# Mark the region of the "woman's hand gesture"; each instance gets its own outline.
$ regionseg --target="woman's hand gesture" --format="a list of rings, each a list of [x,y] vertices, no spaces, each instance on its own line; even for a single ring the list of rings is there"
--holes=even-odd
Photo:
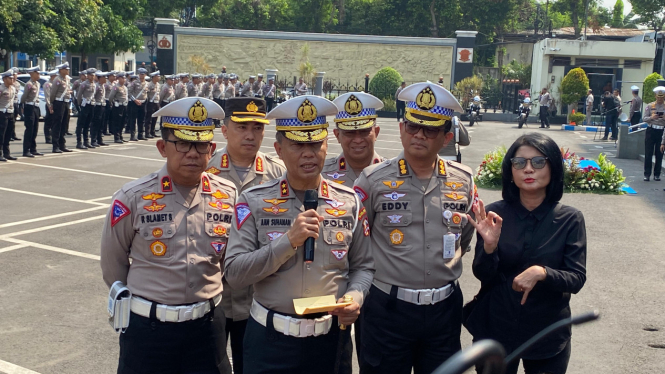
[[[501,232],[502,224],[502,219],[500,216],[493,212],[486,213],[483,201],[480,198],[478,204],[473,204],[473,210],[475,214],[475,221],[472,216],[467,214],[468,219],[483,239],[484,243],[484,249],[487,254],[491,254],[496,250]]]

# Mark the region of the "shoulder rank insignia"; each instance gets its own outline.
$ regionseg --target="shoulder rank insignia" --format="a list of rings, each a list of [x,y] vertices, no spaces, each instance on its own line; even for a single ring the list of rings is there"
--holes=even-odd
[[[221,158],[221,162],[220,166],[223,168],[229,168],[229,163],[228,156],[225,152],[225,154],[223,154]]]
[[[440,159],[439,159],[438,163],[438,167],[439,175],[444,176],[446,176],[446,169],[444,160]]]
[[[401,159],[398,161],[399,171],[400,175],[408,175],[408,170],[406,166],[406,162],[405,159]]]
[[[229,195],[219,190],[216,190],[211,196],[217,199],[228,199],[229,197]]]
[[[123,203],[118,200],[114,200],[111,210],[111,227],[115,226],[120,220],[130,214],[131,212]]]
[[[464,183],[460,182],[445,182],[445,184],[446,186],[451,188],[454,191],[458,189],[463,186],[464,186]]]
[[[161,188],[162,192],[172,192],[173,190],[172,184],[171,180],[169,176],[164,176],[161,180]]]
[[[321,184],[321,195],[326,198],[328,198],[329,197],[328,192],[328,184],[324,181],[322,181]]]
[[[258,172],[262,172],[264,171],[263,160],[259,157],[257,157],[256,160],[255,166],[255,170]]]
[[[346,170],[346,164],[345,159],[344,157],[340,157],[338,162],[339,168],[339,170]]]
[[[237,225],[238,229],[240,229],[244,223],[249,217],[251,215],[251,211],[247,203],[239,203],[235,205]]]
[[[217,175],[222,171],[215,167],[211,167],[207,169],[206,172],[212,174]]]
[[[445,196],[451,199],[455,200],[459,200],[464,198],[464,196],[459,194],[456,192],[452,192],[450,193],[446,193]]]
[[[382,181],[383,184],[392,189],[396,189],[400,187],[404,182],[405,181]]]
[[[286,180],[282,180],[280,184],[280,189],[281,197],[285,197],[289,196],[289,192],[288,183]]]
[[[354,186],[353,188],[359,198],[360,198],[361,202],[364,202],[368,197],[367,193],[360,187],[358,186]]]
[[[202,191],[205,192],[211,192],[210,184],[209,180],[207,176],[203,175],[202,178]]]

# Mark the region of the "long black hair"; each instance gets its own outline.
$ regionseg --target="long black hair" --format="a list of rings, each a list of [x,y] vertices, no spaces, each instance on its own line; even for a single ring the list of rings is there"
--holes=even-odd
[[[547,157],[550,166],[551,174],[550,184],[547,187],[545,201],[552,203],[557,202],[562,198],[564,186],[564,174],[563,157],[560,148],[553,139],[541,133],[537,133],[533,132],[522,135],[514,142],[508,150],[503,160],[502,167],[502,195],[503,199],[509,202],[520,202],[520,194],[519,189],[512,179],[512,167],[511,158],[515,157],[517,150],[522,146],[531,146]]]

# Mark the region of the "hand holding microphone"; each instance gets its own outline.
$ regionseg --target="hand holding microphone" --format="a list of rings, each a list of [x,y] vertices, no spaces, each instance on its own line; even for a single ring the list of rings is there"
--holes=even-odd
[[[296,218],[291,228],[287,233],[287,236],[292,246],[297,247],[302,246],[309,238],[312,248],[312,257],[313,255],[314,242],[319,236],[319,223],[323,220],[323,216],[319,215],[315,210],[316,206],[318,206],[318,196],[315,190],[313,190],[316,196],[315,200],[316,204],[315,208],[311,208],[311,199],[310,200],[310,204],[305,203],[305,212],[300,213]],[[305,201],[307,201],[308,193],[311,190],[307,190],[305,197]]]

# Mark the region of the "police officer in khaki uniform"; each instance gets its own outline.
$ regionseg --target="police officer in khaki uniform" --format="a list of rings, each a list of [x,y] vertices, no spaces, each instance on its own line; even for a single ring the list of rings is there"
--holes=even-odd
[[[130,132],[130,141],[148,140],[144,136],[144,123],[146,108],[147,88],[148,84],[145,80],[147,69],[139,68],[137,72],[139,73],[138,78],[131,82],[128,88],[128,95],[129,99],[127,111],[128,125]],[[138,130],[138,139],[137,136],[137,128]]]
[[[213,85],[211,95],[213,100],[224,109],[225,109],[224,93],[225,87],[224,81],[226,73],[220,73],[217,77],[217,81]],[[220,127],[221,125],[220,121],[216,121],[215,124],[216,127]]]
[[[201,79],[202,75],[200,74],[192,74],[192,81],[187,84],[187,96],[190,97],[195,97],[199,96],[199,94],[201,87]]]
[[[119,280],[132,292],[130,323],[125,332],[120,335],[120,352],[118,373],[197,373],[214,374],[231,372],[226,351],[225,317],[220,304],[222,297],[222,265],[238,193],[232,183],[204,171],[213,151],[213,118],[224,118],[224,111],[212,101],[193,97],[169,104],[155,113],[164,117],[164,129],[156,147],[167,162],[162,169],[125,185],[115,193],[102,233],[101,264],[104,281],[109,287]]]
[[[12,68],[13,74],[13,84],[17,93],[14,99],[14,104],[13,102],[15,116],[22,115],[22,107],[19,103],[19,99],[18,94],[21,89],[21,85],[18,80],[19,69],[16,67]],[[10,128],[9,130],[11,134],[11,141],[19,141],[22,139],[17,137],[15,129],[16,118],[12,123],[9,124]]]
[[[160,102],[159,106],[163,107],[176,100],[175,90],[176,90],[174,82],[177,75],[165,75],[165,84],[162,85],[162,88],[159,94],[160,96]],[[163,127],[163,120],[164,119],[160,118],[160,132]]]
[[[207,172],[217,175],[234,183],[240,193],[249,188],[280,177],[286,170],[282,161],[259,151],[264,137],[264,127],[270,123],[266,118],[265,102],[261,99],[244,97],[228,99],[226,115],[222,128],[222,132],[227,142],[227,147],[215,153],[209,163]],[[249,286],[245,288],[232,290],[223,278],[224,288],[222,304],[227,319],[226,328],[231,337],[231,344],[234,372],[243,374],[243,339],[252,301],[253,287]]]
[[[244,83],[240,92],[240,96],[251,97],[253,97],[255,92],[253,89],[256,77],[252,75],[250,75],[248,81]]]
[[[660,175],[663,156],[665,149],[665,87],[659,86],[652,89],[656,97],[656,101],[646,105],[643,120],[648,124],[645,139],[644,181],[648,181],[651,174],[652,160],[652,154],[655,154],[655,164],[653,168],[654,181],[660,181]],[[660,140],[660,153],[657,148],[654,153],[654,147]]]
[[[51,88],[51,92],[50,101],[53,105],[54,115],[52,122],[52,153],[73,152],[66,147],[65,135],[68,129],[70,117],[70,103],[72,96],[72,91],[70,87],[69,66],[68,61],[62,64],[57,66],[59,75],[55,79]]]
[[[376,262],[376,276],[363,310],[362,354],[361,373],[429,374],[452,355],[461,349],[460,340],[463,298],[457,281],[462,271],[461,257],[470,243],[474,230],[467,218],[475,198],[472,170],[464,165],[440,158],[437,153],[453,136],[450,130],[453,111],[463,111],[451,92],[429,81],[405,87],[398,98],[407,102],[404,122],[400,123],[400,135],[404,149],[398,157],[366,168],[356,182],[354,188],[363,202],[371,225],[373,254]]]
[[[109,73],[108,72],[96,71],[95,76],[96,80],[93,98],[93,111],[92,120],[90,128],[91,147],[94,148],[102,146],[107,146],[108,144],[104,143],[102,134],[103,132],[104,119],[106,110],[106,80]]]
[[[13,106],[14,99],[17,93],[13,83],[13,71],[9,70],[1,74],[2,80],[2,84],[0,84],[0,146],[2,146],[2,152],[0,155],[0,161],[5,162],[8,160],[17,160],[17,158],[11,156],[9,147],[12,135],[9,130],[9,123],[15,121],[14,104]]]
[[[95,89],[94,74],[97,70],[93,68],[84,71],[81,76],[85,77],[79,84],[77,91],[76,99],[80,108],[79,115],[77,119],[76,132],[77,142],[76,149],[85,149],[92,148],[89,139],[89,132],[90,126],[94,112],[94,100],[93,100]]]
[[[235,80],[234,75],[232,74],[228,74],[224,80],[225,88],[223,97],[225,101],[236,96],[235,92],[236,92],[235,86],[233,81]]]
[[[257,77],[258,77],[256,81],[252,84],[252,90],[254,94],[254,96],[259,97],[264,97],[263,92],[263,87],[265,86],[265,82],[263,80],[263,74],[258,74]]]
[[[181,81],[177,83],[175,87],[175,100],[178,100],[184,98],[188,96],[188,86],[189,80],[190,78],[188,73],[181,73],[183,74],[179,74],[180,80]]]
[[[104,112],[102,124],[102,135],[106,136],[110,135],[109,126],[110,128],[110,122],[109,120],[112,108],[108,99],[110,95],[112,89],[115,85],[116,71],[109,71],[106,77],[106,83],[104,83],[104,90],[105,94],[104,101],[105,103],[104,108]]]
[[[117,84],[113,87],[109,97],[109,104],[111,107],[111,113],[109,118],[110,124],[110,130],[114,137],[114,143],[118,143],[121,144],[125,142],[123,135],[124,119],[126,116],[126,111],[128,103],[128,89],[125,84],[125,80],[126,72],[117,72],[116,74]]]
[[[327,115],[334,115],[337,111],[333,103],[321,97],[309,95],[291,99],[270,112],[266,118],[276,120],[277,131],[275,149],[286,166],[287,172],[278,179],[257,186],[242,193],[238,200],[225,265],[225,275],[230,286],[235,289],[242,289],[253,284],[255,290],[244,342],[244,373],[316,373],[323,374],[334,373],[345,342],[350,340],[350,328],[341,329],[339,324],[346,326],[355,322],[372,279],[373,263],[369,241],[369,226],[361,203],[350,188],[326,180],[320,176],[327,149]],[[315,313],[296,314],[295,299],[323,296],[332,298],[331,304]],[[314,238],[313,257],[305,257],[306,238]],[[308,197],[318,204],[318,208],[305,210],[304,203]],[[345,300],[344,307],[335,305]]]
[[[40,76],[39,67],[34,67],[26,70],[30,75],[30,80],[26,84],[22,95],[20,99],[20,104],[23,105],[25,130],[23,140],[23,156],[32,158],[36,155],[43,156],[43,154],[37,151],[36,144],[36,138],[38,133],[40,113],[39,102]]]
[[[156,71],[150,74],[150,81],[147,86],[146,114],[144,123],[145,129],[145,136],[148,140],[156,137],[155,130],[157,118],[152,115],[161,107],[159,106],[160,100],[160,82],[161,76],[160,71]]]
[[[203,97],[212,100],[212,96],[213,86],[215,82],[215,76],[214,74],[210,74],[204,77],[204,82],[201,87],[201,89],[199,93],[199,97]]]
[[[45,107],[46,111],[44,119],[44,128],[45,144],[51,144],[52,140],[51,135],[51,131],[53,119],[53,104],[50,99],[52,86],[53,82],[55,78],[58,74],[58,70],[53,70],[49,72],[50,79],[45,83],[43,87],[43,91],[45,102]]]
[[[355,181],[365,167],[381,162],[385,159],[377,154],[374,149],[375,143],[381,128],[376,123],[376,110],[383,108],[383,102],[372,95],[362,92],[350,92],[336,98],[333,102],[337,106],[338,112],[335,118],[336,127],[333,131],[343,151],[340,155],[326,159],[322,173],[323,177],[351,188]]]

